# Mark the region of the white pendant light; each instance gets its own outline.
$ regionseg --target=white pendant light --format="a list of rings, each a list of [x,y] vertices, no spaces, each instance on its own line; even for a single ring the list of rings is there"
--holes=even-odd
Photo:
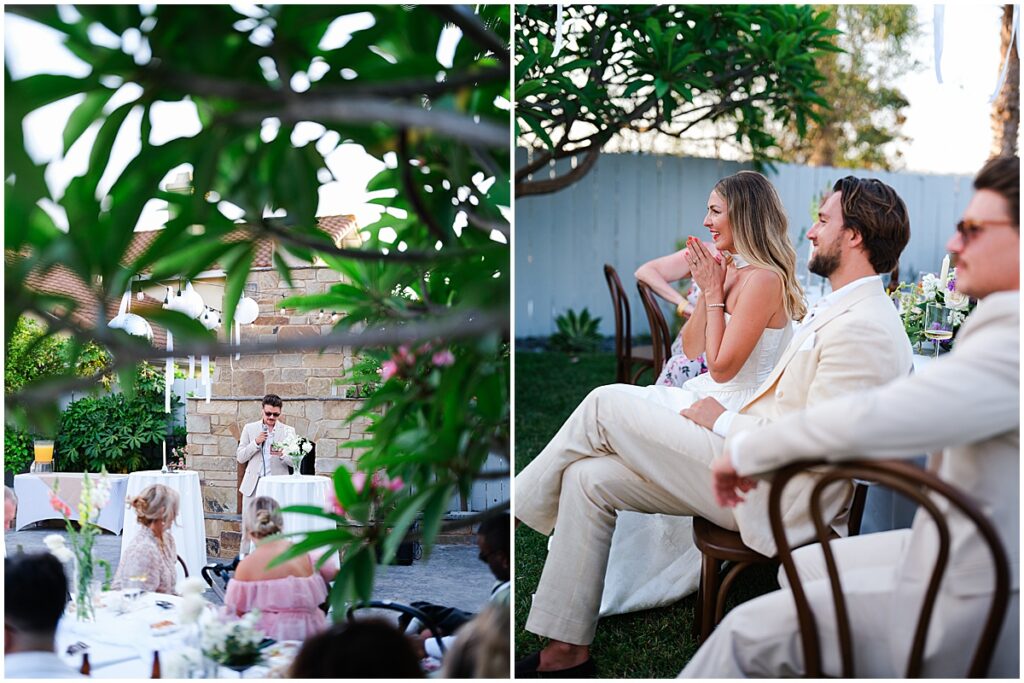
[[[190,280],[186,285],[185,289],[182,294],[183,304],[182,312],[191,318],[196,319],[200,317],[206,308],[205,304],[201,296],[194,288]]]

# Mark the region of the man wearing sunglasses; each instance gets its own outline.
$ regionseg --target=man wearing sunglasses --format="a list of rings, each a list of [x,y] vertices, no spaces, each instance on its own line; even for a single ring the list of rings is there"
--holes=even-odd
[[[280,422],[283,405],[282,399],[274,394],[268,394],[262,398],[262,420],[246,424],[242,431],[236,455],[238,463],[248,463],[242,482],[239,489],[243,495],[243,509],[251,502],[260,478],[265,476],[289,474],[290,470],[281,458],[282,452],[272,447],[274,443],[283,441],[295,432],[293,428]]]
[[[987,674],[991,677],[1019,677],[1019,409],[1020,300],[1019,295],[1019,157],[1002,157],[989,161],[974,180],[975,192],[946,248],[957,257],[956,290],[980,301],[960,330],[952,352],[913,375],[867,391],[833,399],[780,418],[762,428],[737,434],[726,441],[724,452],[711,464],[714,494],[720,505],[734,508],[757,483],[754,478],[798,460],[909,457],[922,452],[933,453],[928,468],[970,496],[992,522],[1009,557],[1011,585],[1007,612]],[[847,538],[832,544],[849,613],[856,676],[861,677],[903,676],[923,596],[936,561],[937,543],[934,522],[922,511],[911,528]],[[956,514],[948,515],[951,540],[948,562],[931,620],[921,675],[925,677],[962,677],[966,674],[991,604],[994,581],[990,556],[973,523]],[[802,675],[803,661],[793,598],[787,588],[749,602],[731,611],[681,674],[685,677],[770,677]],[[825,676],[839,676],[836,621],[832,614],[832,598],[821,549],[809,545],[793,555],[818,625]]]

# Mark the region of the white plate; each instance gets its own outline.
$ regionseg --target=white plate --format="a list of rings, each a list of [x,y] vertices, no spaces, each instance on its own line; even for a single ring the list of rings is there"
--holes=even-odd
[[[181,630],[182,626],[178,624],[173,625],[160,628],[149,627],[149,631],[152,636],[157,637],[164,636],[178,632]]]

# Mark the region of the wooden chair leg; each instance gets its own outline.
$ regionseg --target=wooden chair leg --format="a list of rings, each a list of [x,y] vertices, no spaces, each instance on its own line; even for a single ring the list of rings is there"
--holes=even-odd
[[[718,591],[720,563],[718,559],[703,555],[700,582],[700,637],[699,642],[703,643],[708,637],[714,628],[715,624],[715,610]]]

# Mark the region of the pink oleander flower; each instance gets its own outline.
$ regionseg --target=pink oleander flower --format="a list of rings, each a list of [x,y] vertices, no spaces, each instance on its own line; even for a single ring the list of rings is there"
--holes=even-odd
[[[396,477],[386,482],[386,488],[391,491],[398,491],[404,488],[404,483],[401,477]]]
[[[382,363],[380,372],[382,381],[387,382],[392,377],[398,373],[398,364],[393,360],[387,360]]]
[[[332,487],[328,492],[327,500],[324,509],[325,511],[344,516],[346,512],[337,499],[336,493]]]
[[[415,356],[411,352],[407,345],[402,345],[398,347],[397,352],[393,358],[397,358],[398,362],[409,364],[413,363],[415,360]]]
[[[441,367],[453,365],[455,361],[454,353],[448,349],[444,349],[433,354],[432,361],[435,366]]]
[[[357,493],[361,493],[366,485],[367,474],[362,471],[356,471],[351,476],[352,483]]]
[[[63,516],[70,517],[72,511],[68,504],[61,500],[56,493],[51,492],[50,497],[50,503],[52,508]]]

